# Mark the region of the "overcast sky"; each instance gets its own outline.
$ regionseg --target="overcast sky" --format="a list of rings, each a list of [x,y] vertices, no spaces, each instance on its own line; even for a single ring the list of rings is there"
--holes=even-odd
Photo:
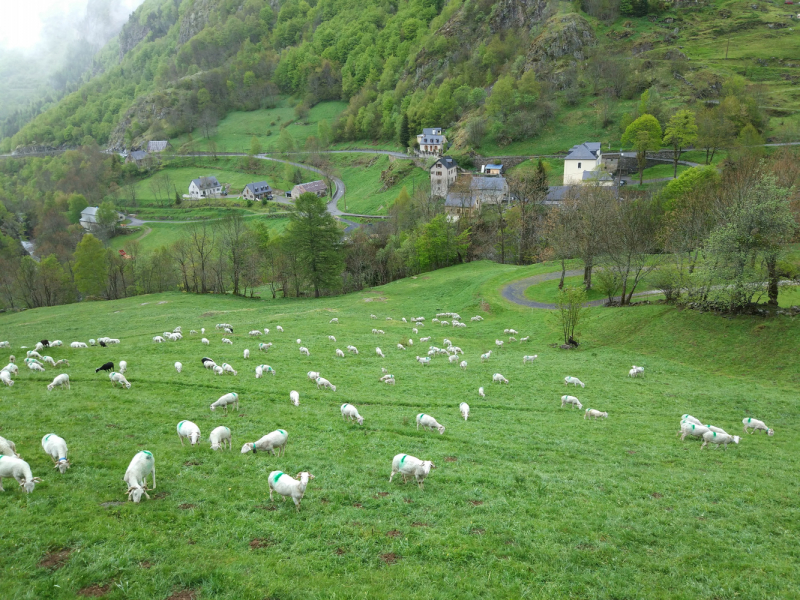
[[[54,17],[65,22],[73,22],[85,15],[88,0],[0,0],[0,24],[2,24],[2,34],[0,34],[0,47],[28,50],[33,49],[40,40],[44,22]],[[143,0],[118,0],[120,17],[125,17],[143,2]]]

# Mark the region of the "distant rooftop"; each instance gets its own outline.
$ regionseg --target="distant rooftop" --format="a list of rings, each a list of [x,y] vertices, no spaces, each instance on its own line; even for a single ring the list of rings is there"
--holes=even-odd
[[[601,153],[601,142],[586,142],[586,143],[574,146],[570,150],[568,154],[565,158],[565,160],[596,160]]]

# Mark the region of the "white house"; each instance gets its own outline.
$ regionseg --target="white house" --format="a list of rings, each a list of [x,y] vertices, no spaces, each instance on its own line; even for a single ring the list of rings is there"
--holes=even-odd
[[[218,181],[215,176],[206,176],[192,180],[189,186],[189,193],[191,197],[197,199],[218,196],[222,194],[222,186]]]
[[[596,176],[588,175],[584,174],[594,172],[602,163],[601,142],[587,142],[572,147],[569,152],[564,161],[564,168],[563,185],[579,185],[596,178]]]
[[[456,180],[457,176],[457,164],[451,157],[445,156],[436,161],[430,168],[431,192],[431,196],[442,197],[446,197],[450,188]]]
[[[327,195],[327,186],[325,182],[320,180],[295,185],[291,192],[291,198],[296,200],[304,193],[314,193],[319,197],[323,197]]]
[[[88,232],[95,231],[100,228],[97,218],[97,214],[99,207],[87,207],[81,212],[81,216],[79,222],[82,227]]]
[[[426,154],[440,156],[444,150],[444,147],[447,142],[446,138],[443,134],[441,128],[424,128],[422,134],[417,135],[417,140],[420,154]]]

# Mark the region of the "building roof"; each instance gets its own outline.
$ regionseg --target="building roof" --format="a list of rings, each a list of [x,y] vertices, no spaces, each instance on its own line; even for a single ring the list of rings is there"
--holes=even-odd
[[[565,186],[550,186],[548,189],[548,193],[545,199],[545,202],[558,202],[562,201],[572,186]]]
[[[292,191],[297,190],[301,193],[305,193],[308,192],[312,193],[327,192],[327,186],[324,181],[320,180],[299,184],[294,187]]]
[[[149,141],[147,149],[148,152],[160,152],[166,149],[169,144],[169,142],[165,140],[160,141]]]
[[[491,170],[489,169],[496,170],[503,170],[503,165],[501,164],[486,164],[485,166],[485,170]]]
[[[80,221],[84,221],[93,223],[97,223],[97,212],[100,207],[87,207],[81,212],[81,216]]]
[[[444,168],[448,169],[456,168],[457,164],[454,159],[448,156],[444,156],[436,161],[432,166],[431,169],[437,165],[437,164],[441,164]]]
[[[271,192],[271,188],[266,181],[257,182],[246,184],[245,188],[250,190],[254,194],[266,193]]]
[[[443,129],[439,128],[423,128],[423,134],[421,135],[441,135]]]
[[[565,158],[565,160],[596,160],[601,153],[601,146],[600,142],[586,142],[586,143],[573,146],[568,154]]]
[[[612,181],[613,179],[609,174],[604,171],[583,171],[582,176],[582,181]]]
[[[425,144],[443,145],[445,138],[443,135],[421,134],[417,136],[419,144]]]
[[[147,152],[140,150],[136,150],[138,151],[134,151],[130,152],[129,157],[136,161],[139,161],[144,159],[148,156]]]
[[[192,182],[199,190],[204,190],[212,188],[221,187],[221,185],[218,181],[215,176],[206,176],[195,179],[193,179]]]
[[[470,185],[470,189],[474,191],[495,191],[502,192],[506,191],[506,180],[502,177],[485,177],[473,176]]]
[[[445,201],[445,207],[469,208],[471,209],[477,207],[478,199],[476,195],[469,193],[452,191],[447,194]]]

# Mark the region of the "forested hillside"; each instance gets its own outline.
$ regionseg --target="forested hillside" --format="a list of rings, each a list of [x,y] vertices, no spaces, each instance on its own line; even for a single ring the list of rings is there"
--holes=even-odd
[[[555,123],[578,123],[599,138],[618,139],[619,121],[647,89],[664,113],[688,102],[725,100],[725,82],[737,82],[725,112],[737,122],[735,136],[750,122],[762,135],[797,137],[800,102],[800,38],[794,32],[791,8],[767,0],[756,3],[732,0],[684,4],[661,1],[587,0],[570,4],[543,0],[310,0],[146,0],[113,43],[120,61],[1,143],[6,150],[29,145],[74,146],[95,142],[102,147],[120,148],[138,145],[148,139],[172,137],[214,124],[231,110],[245,111],[274,106],[279,95],[290,95],[300,115],[319,101],[342,99],[350,104],[333,129],[338,140],[392,140],[403,146],[420,126],[447,126],[457,148],[500,147],[535,138]]]

